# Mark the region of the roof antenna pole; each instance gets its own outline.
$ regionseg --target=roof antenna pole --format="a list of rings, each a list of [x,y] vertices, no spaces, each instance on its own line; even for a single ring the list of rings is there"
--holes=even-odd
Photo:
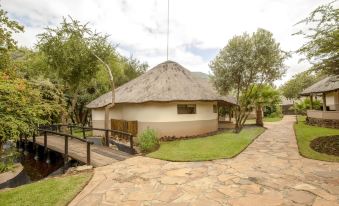
[[[168,0],[168,4],[167,7],[168,5],[167,16],[167,60],[168,62],[169,47],[169,0]]]

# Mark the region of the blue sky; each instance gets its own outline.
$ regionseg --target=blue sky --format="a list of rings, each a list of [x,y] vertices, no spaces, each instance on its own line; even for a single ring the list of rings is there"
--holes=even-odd
[[[240,0],[235,1],[217,0],[170,0],[170,22],[169,55],[170,59],[176,61],[192,71],[210,72],[208,64],[225,45],[232,36],[241,34],[245,32],[252,33],[259,27],[271,31],[284,50],[293,52],[301,46],[304,41],[301,37],[290,35],[299,30],[302,26],[294,26],[295,23],[304,18],[319,5],[330,2],[323,0]],[[127,56],[132,55],[142,61],[148,62],[151,67],[166,60],[167,0],[118,0],[114,1],[106,0],[60,0],[56,1],[44,0],[0,0],[2,7],[9,12],[10,17],[15,19],[25,26],[25,33],[14,35],[20,46],[33,47],[36,42],[36,35],[42,32],[44,28],[58,25],[61,21],[63,16],[70,16],[84,23],[89,22],[90,26],[99,32],[109,34],[111,43],[119,45],[118,51]],[[301,56],[293,54],[291,58],[285,62],[288,67],[287,73],[282,80],[275,82],[278,86],[296,73],[306,70],[310,65],[306,62],[299,62]]]

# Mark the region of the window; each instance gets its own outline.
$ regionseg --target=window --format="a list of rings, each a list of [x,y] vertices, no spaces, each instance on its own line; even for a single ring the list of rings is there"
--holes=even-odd
[[[177,107],[177,113],[180,114],[196,114],[196,105],[194,104],[178,104]]]
[[[217,105],[213,105],[213,113],[217,113],[218,109]]]

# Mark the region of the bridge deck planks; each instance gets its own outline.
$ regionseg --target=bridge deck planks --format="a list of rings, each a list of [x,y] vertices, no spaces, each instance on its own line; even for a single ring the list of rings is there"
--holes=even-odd
[[[107,165],[115,162],[129,158],[132,155],[123,152],[102,146],[95,145],[91,145],[91,163],[94,167],[98,167]],[[76,139],[69,138],[68,143],[68,156],[79,161],[86,163],[87,158],[87,154],[86,143]],[[47,135],[47,147],[52,150],[60,153],[64,154],[64,148],[65,138],[61,136],[55,135]],[[44,136],[36,136],[36,143],[44,147]],[[32,142],[32,138],[28,140]]]

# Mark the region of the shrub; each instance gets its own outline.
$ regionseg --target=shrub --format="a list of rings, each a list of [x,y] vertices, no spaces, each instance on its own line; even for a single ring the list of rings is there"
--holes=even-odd
[[[305,99],[301,101],[295,103],[295,104],[291,109],[295,110],[294,109],[295,106],[295,108],[298,114],[305,115],[306,115],[306,111],[311,108],[311,103],[310,99],[306,98],[308,99]],[[316,110],[321,108],[322,103],[318,100],[314,100],[313,103],[313,109],[317,109]]]
[[[141,151],[146,153],[154,151],[159,147],[159,141],[154,130],[148,128],[140,135],[138,140]]]

